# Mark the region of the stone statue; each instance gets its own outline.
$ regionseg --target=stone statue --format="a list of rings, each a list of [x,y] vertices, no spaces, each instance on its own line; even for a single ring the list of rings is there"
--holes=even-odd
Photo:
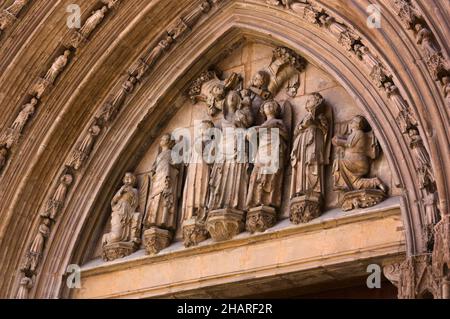
[[[40,262],[43,252],[45,245],[45,240],[49,237],[50,233],[50,225],[51,221],[45,217],[39,227],[38,232],[32,243],[28,252],[26,256],[25,264],[22,266],[21,271],[27,275],[31,276],[35,274]]]
[[[432,170],[430,157],[426,149],[418,129],[416,125],[410,125],[407,129],[406,134],[407,132],[410,142],[409,144],[415,155],[417,165],[418,169],[419,179],[419,188],[424,189],[429,193],[434,193],[436,189],[435,182]]]
[[[383,84],[384,87],[388,97],[393,101],[397,108],[397,112],[401,112],[405,110],[409,108],[406,102],[400,94],[400,93],[397,87],[393,83],[388,81]]]
[[[37,98],[32,98],[30,103],[25,104],[13,123],[9,129],[8,138],[8,142],[9,146],[17,142],[23,129],[26,124],[28,120],[35,112],[35,108],[38,102]]]
[[[136,183],[136,178],[134,174],[130,173],[126,173],[123,180],[123,185],[115,195],[111,202],[112,211],[111,220],[111,231],[103,236],[102,242],[103,250],[103,256],[104,260],[113,260],[118,258],[122,258],[134,252],[138,247],[140,234],[133,230],[133,220],[140,220],[140,213],[136,212],[139,201],[138,191],[135,187]]]
[[[330,152],[330,145],[332,121],[332,116],[327,117],[323,98],[318,92],[308,98],[305,106],[307,113],[303,119],[296,127],[294,133],[294,140],[291,155],[292,177],[291,176],[290,195],[291,200],[290,207],[290,218],[293,223],[305,223],[320,216],[323,202],[324,188],[324,166],[329,164]]]
[[[162,54],[171,46],[174,41],[173,37],[169,35],[168,35],[158,43],[158,45],[153,48],[150,52],[143,60],[149,67],[152,67],[157,61]]]
[[[244,224],[245,199],[248,186],[248,161],[245,143],[245,129],[249,127],[253,122],[252,113],[249,106],[243,103],[240,94],[235,91],[230,91],[227,97],[226,108],[224,111],[224,117],[221,121],[222,136],[220,140],[218,148],[218,154],[212,170],[210,181],[210,194],[208,203],[209,211],[207,222],[207,228],[213,240],[218,241],[226,240],[236,235],[243,230]]]
[[[108,6],[104,6],[100,9],[92,12],[91,16],[87,19],[85,23],[80,30],[80,34],[84,36],[86,38],[90,37],[89,36],[92,32],[101,22],[104,18],[105,14],[108,10]]]
[[[103,107],[99,116],[105,123],[107,123],[115,119],[116,116],[125,101],[127,95],[131,93],[133,90],[137,81],[137,80],[134,76],[130,76],[121,86],[117,92],[109,99]]]
[[[160,140],[160,151],[155,161],[151,170],[151,181],[150,192],[146,211],[147,215],[144,222],[146,230],[144,235],[147,253],[154,254],[158,252],[169,245],[176,227],[177,217],[178,197],[180,185],[180,168],[178,164],[174,164],[172,157],[172,149],[175,144],[171,137],[171,134],[164,134]]]
[[[73,154],[69,162],[69,166],[72,166],[76,170],[80,169],[84,162],[89,156],[91,152],[97,137],[101,131],[101,127],[95,122],[89,129],[84,138],[79,144]]]
[[[52,84],[54,83],[57,77],[62,71],[67,64],[71,51],[67,50],[65,50],[63,54],[58,57],[47,72],[44,78],[47,81]]]
[[[281,107],[275,100],[268,100],[261,105],[261,110],[266,120],[262,125],[251,128],[257,132],[258,144],[253,170],[250,177],[249,187],[247,195],[246,204],[248,210],[246,224],[246,229],[252,233],[258,231],[262,232],[273,226],[276,222],[278,210],[281,206],[281,202],[283,185],[283,179],[286,157],[287,146],[289,135],[285,125],[281,119]]]
[[[211,90],[210,94],[207,100],[208,113],[210,116],[214,116],[220,112],[223,111],[226,98],[226,92],[225,87],[223,84],[219,83],[213,86]]]
[[[207,214],[207,200],[212,159],[211,156],[214,154],[207,153],[211,150],[209,147],[212,142],[208,130],[214,128],[214,124],[210,121],[202,121],[198,127],[198,136],[194,142],[190,161],[188,166],[187,173],[183,195],[182,214],[184,243],[186,247],[196,245],[200,242],[207,239],[208,235],[205,225]]]
[[[417,44],[421,45],[422,49],[427,56],[427,57],[431,57],[437,54],[439,50],[438,50],[433,42],[432,37],[430,30],[429,30],[421,24],[416,24],[415,27],[416,32],[417,32],[416,36],[416,40]]]
[[[342,208],[346,211],[355,208],[363,208],[373,206],[384,200],[388,190],[386,185],[377,177],[368,177],[370,170],[372,161],[378,157],[379,153],[379,145],[372,131],[368,131],[370,128],[365,118],[357,114],[351,121],[349,125],[350,129],[350,134],[346,136],[335,136],[332,141],[333,145],[339,148],[340,153],[334,164],[333,171],[335,190],[339,190],[344,192],[344,196],[342,202]]]
[[[36,104],[37,106],[38,101],[36,98],[32,98],[30,102],[24,105],[21,111],[14,122],[13,123],[11,127],[14,130],[21,132],[23,128],[30,116],[34,115]]]
[[[290,78],[289,79],[287,84],[286,91],[287,95],[293,98],[294,98],[297,96],[298,90],[300,86],[300,76],[297,72],[297,74],[295,74]]]
[[[241,92],[242,97],[245,99],[247,98],[251,103],[254,112],[256,115],[264,101],[269,99],[273,96],[268,89],[268,86],[270,82],[270,75],[265,71],[261,70],[256,72],[251,81],[249,89],[246,89]]]
[[[442,82],[444,95],[446,97],[447,101],[447,105],[450,106],[450,76],[446,76],[442,78]]]
[[[51,220],[55,220],[57,215],[63,207],[65,201],[69,186],[73,183],[73,177],[70,173],[65,173],[60,179],[59,185],[54,193],[52,198],[48,201],[46,211],[40,215],[45,218],[50,218]]]

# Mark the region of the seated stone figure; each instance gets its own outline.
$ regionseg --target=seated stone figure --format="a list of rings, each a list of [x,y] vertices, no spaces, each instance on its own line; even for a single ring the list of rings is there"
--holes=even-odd
[[[372,131],[367,132],[369,128],[368,124],[365,118],[358,115],[353,118],[350,123],[350,134],[346,136],[335,136],[332,141],[333,145],[338,148],[339,155],[335,162],[333,167],[334,185],[335,190],[339,190],[344,192],[342,207],[345,210],[350,210],[354,208],[367,207],[375,205],[383,200],[388,190],[386,185],[377,177],[369,177],[370,170],[372,161],[378,157],[379,151],[379,145]]]
[[[131,173],[126,173],[123,182],[124,184],[115,195],[111,202],[112,211],[111,220],[111,231],[103,235],[102,243],[103,247],[103,256],[104,260],[112,260],[125,257],[135,251],[138,247],[140,243],[140,224],[141,214],[135,211],[138,205],[138,191],[135,187],[136,181],[135,175]]]

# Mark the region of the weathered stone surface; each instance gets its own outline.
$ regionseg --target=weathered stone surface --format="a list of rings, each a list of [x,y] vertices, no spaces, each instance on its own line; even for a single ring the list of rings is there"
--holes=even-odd
[[[92,6],[87,2],[80,3],[83,14],[80,28],[69,31],[65,26],[67,2],[10,0],[0,10],[0,110],[0,269],[0,297],[37,298],[61,298],[71,294],[58,274],[66,273],[66,261],[75,265],[102,255],[101,234],[111,233],[108,207],[124,173],[130,169],[138,175],[139,204],[131,219],[132,237],[137,249],[144,237],[136,235],[142,218],[148,216],[151,167],[159,152],[157,142],[163,134],[180,127],[192,130],[194,120],[210,118],[206,110],[209,101],[194,101],[185,93],[192,81],[208,68],[219,67],[218,79],[230,94],[231,113],[224,107],[227,119],[234,126],[259,126],[265,121],[257,108],[272,98],[282,106],[292,105],[292,114],[282,114],[289,133],[306,116],[305,103],[309,94],[319,91],[333,111],[333,136],[348,136],[349,119],[362,114],[370,124],[383,153],[371,162],[364,178],[379,177],[385,184],[386,202],[342,213],[339,203],[346,196],[352,207],[372,205],[380,199],[334,192],[330,167],[325,164],[322,210],[325,214],[338,211],[341,217],[379,210],[395,195],[402,196],[402,222],[395,225],[408,233],[407,260],[402,269],[403,281],[418,284],[411,297],[428,296],[431,288],[434,297],[448,298],[448,226],[448,182],[450,178],[450,162],[441,159],[448,151],[449,62],[446,41],[450,33],[445,27],[449,12],[439,0],[433,3],[405,0],[382,1],[384,22],[382,29],[370,29],[364,22],[368,17],[364,10],[352,10],[347,1],[285,0],[130,1],[104,0]],[[255,256],[270,263],[270,252],[279,250],[281,236],[299,236],[294,230],[315,225],[315,219],[304,225],[293,225],[281,220],[261,234],[240,234],[223,243],[206,240],[198,247],[178,252],[183,240],[181,197],[168,213],[158,206],[158,225],[170,231],[175,241],[159,254],[169,258],[196,251],[195,258],[211,258],[216,248],[224,255],[237,242],[249,255],[233,255],[230,260],[219,254],[213,263],[208,259],[201,268],[207,276],[209,264],[224,262],[244,272],[236,275],[246,279],[261,275],[258,263],[246,263]],[[366,252],[363,258],[326,259],[335,252],[346,252],[352,242],[336,233],[329,250],[315,260],[308,273],[295,278],[283,276],[305,269],[296,249],[307,252],[299,241],[276,257],[288,266],[267,276],[289,279],[293,288],[309,278],[333,275],[335,279],[356,269],[363,275],[360,259],[369,262],[372,244],[379,248],[379,242],[367,241],[347,230],[354,240],[362,241],[357,254]],[[245,179],[253,173],[253,165],[239,165],[239,178],[226,179],[224,174],[213,180],[225,190],[239,185],[239,195],[218,200],[217,209],[237,208],[244,213],[248,189]],[[291,204],[287,189],[293,171],[286,163],[283,186],[274,190],[256,173],[255,185],[267,188],[261,194],[283,193],[279,216],[288,217]],[[307,72],[293,73],[296,58],[289,61],[272,55],[277,46],[286,48],[307,59]],[[189,280],[159,295],[183,296],[183,290],[204,275],[192,270]],[[244,285],[232,286],[223,296],[244,295],[258,291]],[[171,287],[181,276],[170,265],[164,265],[169,279],[162,285]],[[213,293],[215,283],[208,281],[192,289],[199,295]],[[254,123],[241,115],[249,98],[254,100]],[[125,268],[145,260],[143,248],[123,263]],[[180,169],[180,183],[173,189],[180,197],[184,190],[185,166]],[[384,248],[376,252],[375,261],[384,261],[394,251]],[[110,264],[123,265],[120,259],[113,263],[103,264],[96,271],[107,277]],[[387,226],[381,223],[369,231],[382,238]],[[109,291],[105,296],[123,296],[123,291],[111,279],[115,292]],[[269,82],[254,79],[260,70],[269,73]],[[267,245],[258,250],[251,244],[263,237]],[[321,272],[315,272],[325,259],[332,262]],[[166,246],[162,232],[155,246]],[[222,273],[225,286],[234,281]],[[205,238],[198,232],[192,242]],[[222,119],[214,118],[213,123],[219,127]],[[260,287],[270,287],[272,282],[265,281]],[[332,147],[331,159],[339,157]],[[324,245],[318,236],[314,245]],[[209,88],[202,92],[209,98]],[[358,227],[359,218],[351,226]]]
[[[206,223],[206,227],[211,236],[214,241],[223,241],[228,240],[232,238],[240,233],[244,230],[244,212],[242,211],[230,209],[218,209],[220,210],[211,211],[208,216]]]
[[[152,255],[159,253],[163,249],[169,246],[172,240],[172,234],[169,230],[161,229],[156,227],[152,227],[144,231],[144,246],[147,254]]]

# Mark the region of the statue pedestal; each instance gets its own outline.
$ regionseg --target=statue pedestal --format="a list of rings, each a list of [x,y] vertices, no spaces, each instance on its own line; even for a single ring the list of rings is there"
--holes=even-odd
[[[207,239],[209,236],[208,232],[204,223],[198,222],[194,217],[183,222],[182,229],[183,227],[183,232],[184,246],[187,247],[196,246],[201,242]]]
[[[113,243],[103,246],[103,252],[102,256],[103,260],[107,261],[111,261],[116,259],[123,258],[131,254],[136,251],[137,248],[134,242],[120,242],[116,243]]]
[[[243,211],[227,208],[225,209],[214,210],[209,213],[208,218],[206,223],[206,227],[211,236],[214,241],[223,241],[228,240],[242,232],[244,228],[244,213]]]
[[[365,208],[374,206],[386,199],[386,194],[382,191],[378,189],[367,189],[365,190],[361,190],[351,191],[344,194],[341,202],[342,210],[345,211],[349,211],[353,209],[361,208]]]
[[[38,78],[38,79],[33,86],[30,92],[30,95],[37,97],[39,99],[48,91],[52,89],[54,87],[52,83],[49,81],[43,78]]]
[[[151,227],[144,232],[144,244],[147,254],[152,255],[156,254],[163,249],[169,246],[172,240],[172,234],[170,231],[156,227]]]
[[[276,222],[277,218],[277,213],[275,208],[268,206],[260,206],[249,209],[246,220],[246,230],[252,233],[259,232],[263,232],[269,228],[274,226]]]
[[[86,44],[88,41],[84,36],[77,31],[75,30],[71,30],[63,41],[62,41],[64,46],[68,49],[74,48],[77,49]]]
[[[317,193],[311,193],[313,194],[304,195],[292,198],[290,204],[290,221],[295,224],[307,223],[321,215],[322,198],[321,194]]]

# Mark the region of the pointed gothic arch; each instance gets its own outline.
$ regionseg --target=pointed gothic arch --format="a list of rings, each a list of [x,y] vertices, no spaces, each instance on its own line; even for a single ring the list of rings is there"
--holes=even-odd
[[[179,107],[186,95],[172,92],[185,92],[189,84],[199,73],[215,63],[225,49],[240,41],[255,40],[263,43],[291,48],[315,65],[327,72],[352,96],[374,129],[385,153],[396,184],[405,191],[402,197],[402,216],[405,229],[408,256],[427,252],[423,221],[424,207],[420,203],[422,199],[421,192],[417,186],[419,178],[414,162],[414,156],[396,120],[397,116],[394,104],[371,78],[362,61],[352,52],[344,47],[329,30],[309,22],[297,12],[280,6],[269,6],[263,1],[223,1],[202,17],[197,25],[172,48],[140,83],[129,97],[115,120],[98,139],[91,157],[84,168],[78,172],[65,204],[64,209],[49,238],[35,286],[32,291],[33,297],[51,297],[66,296],[63,286],[63,276],[67,263],[82,263],[90,245],[89,237],[100,232],[105,219],[104,212],[112,195],[125,171],[133,169],[140,157],[155,137],[161,127]],[[408,73],[418,75],[416,79],[403,71],[408,58],[389,59],[402,43],[394,43],[390,52],[381,52],[377,43],[362,30],[351,24],[332,8],[320,3],[338,22],[351,27],[362,37],[359,41],[380,59],[417,118],[421,135],[429,148],[434,172],[444,172],[437,180],[441,209],[446,209],[445,200],[448,196],[448,184],[449,165],[439,157],[448,149],[448,137],[445,130],[445,115],[441,110],[442,100],[436,98],[436,88],[431,84],[425,87],[419,84],[429,83],[430,76],[425,68],[412,68]],[[126,38],[143,31],[137,25],[153,12],[149,8],[123,32],[117,44],[126,43]],[[61,158],[54,162],[59,164],[57,169],[52,168],[50,174],[57,177],[64,169],[65,161],[73,145],[63,145],[61,149]],[[27,227],[23,224],[16,228],[22,232],[33,224],[38,225],[38,215],[45,205],[44,201],[40,200],[41,205],[35,205],[29,215],[34,222]],[[78,136],[91,124],[97,112],[89,112],[89,118],[79,122]],[[10,205],[10,212],[31,208],[16,197]],[[134,55],[121,65],[126,68],[115,73],[114,79],[120,78],[139,54],[136,50]],[[8,273],[19,279],[18,256],[11,259],[15,261],[9,264]],[[18,289],[18,280],[9,280],[3,284],[12,295]],[[42,163],[48,155],[41,151],[35,159],[33,168],[46,167]],[[20,251],[25,252],[27,243],[31,242],[33,235],[30,231],[26,241],[20,243]],[[56,185],[56,181],[45,189],[43,198],[48,198]],[[432,100],[439,106],[430,110],[420,106]],[[103,99],[96,99],[95,108],[99,109],[107,97],[103,90]],[[31,170],[22,185],[39,175]],[[92,75],[85,86],[93,85],[100,78]],[[409,57],[415,54],[409,46],[402,51]],[[74,115],[66,104],[67,120]],[[6,232],[4,238],[15,238],[14,234]],[[108,77],[109,87],[114,87],[112,77]],[[430,121],[434,131],[430,137]],[[82,89],[76,95],[84,94]],[[55,102],[49,98],[48,104]]]

